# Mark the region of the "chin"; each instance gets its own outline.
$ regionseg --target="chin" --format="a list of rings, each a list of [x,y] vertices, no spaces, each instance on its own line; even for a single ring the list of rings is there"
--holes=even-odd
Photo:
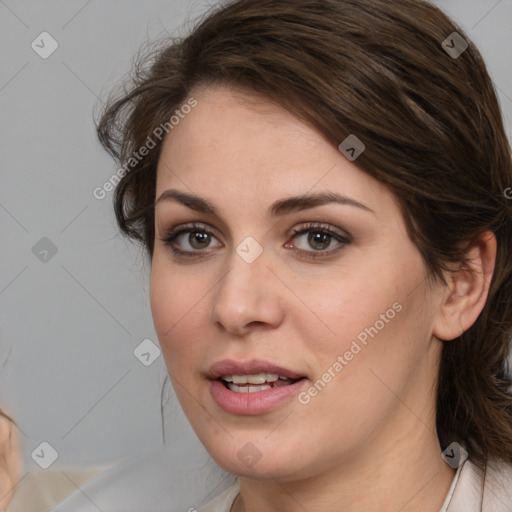
[[[297,452],[292,446],[288,447],[288,453],[283,453],[286,444],[284,438],[278,442],[277,436],[273,443],[264,440],[260,442],[256,440],[252,442],[250,438],[255,439],[256,436],[236,436],[229,440],[228,444],[222,448],[218,442],[212,441],[214,448],[208,451],[217,464],[226,471],[239,477],[248,478],[256,480],[278,479],[284,481],[293,481],[303,472],[298,466],[299,459]]]

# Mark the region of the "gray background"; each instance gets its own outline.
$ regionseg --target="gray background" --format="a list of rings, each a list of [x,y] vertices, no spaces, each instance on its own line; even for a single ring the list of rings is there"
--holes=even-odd
[[[166,372],[162,356],[146,367],[133,354],[134,349],[147,337],[157,344],[148,301],[148,266],[143,263],[142,252],[122,239],[117,232],[111,206],[112,193],[102,200],[94,199],[92,189],[102,185],[117,169],[96,141],[92,116],[100,101],[129,69],[132,57],[142,43],[168,33],[175,37],[184,36],[191,23],[183,25],[187,18],[194,18],[216,2],[172,0],[132,1],[44,1],[0,0],[0,138],[1,150],[0,215],[1,237],[0,298],[0,402],[20,425],[26,470],[35,467],[30,454],[44,441],[52,444],[59,456],[53,467],[111,462],[159,448],[163,444],[160,411],[160,390]],[[443,0],[435,2],[463,26],[484,55],[498,91],[509,134],[512,126],[512,0]],[[201,450],[170,390],[165,417],[166,444],[181,450]],[[50,58],[42,59],[30,45],[45,30],[60,44]],[[56,254],[41,262],[32,248],[45,236],[58,248]]]

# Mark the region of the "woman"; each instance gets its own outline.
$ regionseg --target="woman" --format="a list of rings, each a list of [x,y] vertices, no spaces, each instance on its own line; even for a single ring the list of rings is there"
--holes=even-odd
[[[120,164],[114,208],[121,231],[143,244],[151,261],[151,306],[156,329],[173,386],[192,427],[216,463],[237,477],[230,487],[201,510],[205,512],[278,511],[438,511],[509,510],[512,506],[512,400],[507,362],[512,320],[512,238],[511,203],[503,194],[512,182],[511,153],[494,89],[479,52],[461,29],[432,4],[418,0],[237,0],[212,12],[184,39],[163,46],[137,68],[131,89],[110,103],[98,124],[99,139]]]

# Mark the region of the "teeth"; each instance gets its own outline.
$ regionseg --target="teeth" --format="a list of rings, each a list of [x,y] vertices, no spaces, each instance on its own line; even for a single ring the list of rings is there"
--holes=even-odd
[[[250,393],[259,392],[274,388],[291,384],[295,381],[287,377],[272,373],[257,373],[259,374],[245,375],[226,375],[221,377],[221,380],[225,382],[226,387],[230,390],[239,393]]]
[[[250,384],[261,385],[267,382],[276,382],[278,379],[287,380],[287,377],[279,376],[278,374],[266,373],[258,373],[260,374],[248,375],[229,375],[221,377],[223,381],[231,382],[235,384]]]
[[[239,386],[236,384],[232,383],[228,383],[227,385],[230,390],[239,393],[251,393],[263,391],[270,389],[271,389],[271,386],[267,385],[255,386]]]
[[[229,391],[230,390],[239,393],[251,393],[263,391],[277,387],[285,386],[293,383],[294,381],[286,377],[279,376],[276,374],[266,374],[263,373],[255,375],[234,375],[221,377]]]

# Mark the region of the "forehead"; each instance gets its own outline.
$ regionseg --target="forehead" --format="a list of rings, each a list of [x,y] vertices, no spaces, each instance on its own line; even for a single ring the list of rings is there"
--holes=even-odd
[[[225,163],[232,161],[241,164],[250,160],[268,164],[273,159],[295,161],[298,154],[305,156],[320,144],[328,146],[323,137],[283,108],[263,98],[258,98],[245,92],[221,86],[197,89],[191,96],[197,101],[197,106],[178,123],[166,137],[163,144],[162,159],[170,152],[173,158],[192,163],[199,163],[205,159],[214,164],[219,161]]]
[[[191,95],[198,103],[170,132],[164,141],[158,166],[157,197],[169,187],[221,200],[239,201],[240,206],[248,206],[247,201],[269,203],[284,196],[305,194],[309,192],[331,191],[351,196],[355,199],[374,198],[383,194],[390,194],[384,186],[345,158],[322,134],[278,105],[245,92],[224,87],[195,89]]]

